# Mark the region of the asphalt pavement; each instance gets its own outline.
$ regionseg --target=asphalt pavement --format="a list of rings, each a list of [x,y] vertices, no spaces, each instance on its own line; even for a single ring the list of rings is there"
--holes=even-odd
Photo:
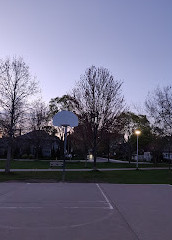
[[[0,239],[7,240],[32,240],[88,240],[92,239],[97,240],[108,240],[112,239],[123,240],[170,240],[172,235],[171,221],[172,211],[171,203],[172,195],[172,187],[168,185],[120,184],[99,184],[93,183],[89,184],[77,183],[31,183],[0,183]]]

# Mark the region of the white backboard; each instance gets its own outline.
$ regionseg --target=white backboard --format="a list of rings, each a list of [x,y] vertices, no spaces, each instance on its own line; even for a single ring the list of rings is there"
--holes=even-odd
[[[59,126],[59,127],[63,126],[67,126],[74,127],[78,126],[78,117],[72,112],[63,110],[63,111],[57,113],[53,118],[53,125],[55,126]]]

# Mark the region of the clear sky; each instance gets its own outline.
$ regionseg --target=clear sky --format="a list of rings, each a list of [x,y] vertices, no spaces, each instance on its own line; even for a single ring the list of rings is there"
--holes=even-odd
[[[115,78],[124,82],[123,87],[123,93],[128,104],[143,104],[148,92],[154,89],[157,85],[164,86],[172,83],[172,0],[0,0],[0,58],[4,58],[7,56],[22,56],[26,62],[30,67],[32,74],[37,76],[41,86],[43,99],[47,102],[52,98],[57,96],[61,96],[74,87],[75,83],[90,65],[101,66],[108,68]]]

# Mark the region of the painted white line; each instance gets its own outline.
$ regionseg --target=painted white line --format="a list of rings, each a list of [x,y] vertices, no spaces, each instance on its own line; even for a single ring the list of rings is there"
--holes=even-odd
[[[16,229],[24,229],[31,230],[35,229],[40,230],[45,229],[49,230],[53,229],[51,230],[58,229],[65,229],[81,227],[94,224],[101,222],[102,222],[109,219],[113,214],[113,212],[109,212],[108,214],[103,215],[103,217],[100,217],[96,219],[92,220],[77,224],[73,224],[69,225],[70,224],[64,225],[64,224],[57,226],[59,225],[53,226],[40,226],[35,224],[31,226],[28,226],[27,224],[24,226],[22,228],[20,223],[19,226],[13,226],[5,224],[6,225],[0,224],[0,228],[9,229],[7,230]]]
[[[109,207],[65,207],[63,208],[72,209],[109,209]]]
[[[59,204],[64,203],[62,204],[67,203],[95,203],[95,201],[77,201],[73,202],[71,201],[67,201],[63,202],[65,201],[61,202],[60,201],[58,202],[53,202],[56,203],[61,203]],[[96,201],[96,203],[103,203],[106,201]]]
[[[0,209],[42,209],[42,207],[0,207]]]
[[[110,210],[114,209],[109,200],[99,185],[100,184],[96,184],[98,188],[103,196],[106,202],[109,206],[109,209],[112,209]]]

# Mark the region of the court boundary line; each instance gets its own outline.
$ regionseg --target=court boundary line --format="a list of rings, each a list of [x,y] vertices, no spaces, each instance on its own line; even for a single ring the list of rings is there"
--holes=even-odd
[[[96,184],[97,187],[100,191],[105,200],[109,207],[109,209],[113,210],[114,208],[110,202],[108,198],[102,189],[99,184]]]
[[[8,206],[10,207],[6,206],[2,206],[1,208],[0,206],[0,209],[41,209],[44,207],[29,207],[15,206]]]

